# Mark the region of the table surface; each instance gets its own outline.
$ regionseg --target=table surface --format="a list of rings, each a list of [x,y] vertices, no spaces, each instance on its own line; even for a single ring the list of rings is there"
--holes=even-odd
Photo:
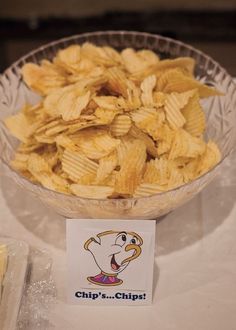
[[[13,181],[5,177],[0,177],[0,234],[23,240],[35,247],[48,250],[53,260],[52,272],[57,288],[57,298],[50,311],[50,327],[57,330],[74,329],[118,330],[122,329],[163,330],[168,329],[195,330],[236,330],[236,194],[236,156],[232,155],[224,164],[220,175],[196,197],[186,204],[166,216],[157,222],[156,231],[157,236],[155,256],[154,279],[154,300],[152,306],[142,307],[112,307],[74,306],[66,304],[65,295],[66,260],[65,251],[65,220],[47,208],[31,195],[17,186]]]

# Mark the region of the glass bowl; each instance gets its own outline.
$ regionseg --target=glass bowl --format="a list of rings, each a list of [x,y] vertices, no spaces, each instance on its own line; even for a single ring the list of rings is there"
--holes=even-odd
[[[24,189],[28,190],[44,203],[52,208],[59,214],[69,218],[106,218],[129,219],[154,219],[167,213],[185,203],[201,191],[214,178],[221,168],[223,160],[232,152],[235,143],[236,105],[236,87],[230,75],[215,61],[200,51],[181,42],[160,36],[137,32],[113,31],[97,32],[78,35],[56,41],[35,50],[23,57],[6,70],[0,78],[0,132],[1,136],[0,143],[1,165],[5,173]],[[222,161],[210,171],[192,182],[172,190],[147,197],[122,199],[92,199],[70,196],[44,188],[29,181],[11,168],[10,161],[14,155],[14,151],[18,143],[16,139],[12,137],[3,124],[2,120],[6,117],[15,113],[27,102],[33,104],[39,100],[39,96],[34,93],[23,83],[20,70],[23,65],[27,62],[39,63],[43,58],[52,59],[58,50],[75,43],[81,44],[85,41],[89,41],[97,45],[108,45],[120,50],[126,47],[131,47],[135,49],[150,49],[156,52],[163,58],[173,58],[181,56],[190,56],[196,60],[195,77],[201,81],[215,87],[226,95],[203,99],[202,104],[205,110],[207,121],[206,138],[214,140],[218,145],[222,154]]]

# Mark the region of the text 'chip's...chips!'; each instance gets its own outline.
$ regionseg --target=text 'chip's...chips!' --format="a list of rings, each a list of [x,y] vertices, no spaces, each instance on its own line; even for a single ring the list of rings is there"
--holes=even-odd
[[[195,64],[194,59],[187,57],[161,60],[153,51],[127,48],[119,52],[110,47],[99,47],[87,42],[81,45],[73,45],[59,51],[52,61],[44,60],[39,64],[27,63],[22,68],[23,79],[28,87],[42,96],[41,101],[35,105],[26,104],[20,112],[4,120],[11,133],[21,141],[11,165],[28,179],[55,191],[87,198],[111,198],[142,197],[167,191],[192,181],[214,167],[221,159],[220,151],[213,141],[204,141],[203,135],[206,125],[204,110],[199,102],[201,98],[222,95],[219,91],[196,80],[193,73]]]

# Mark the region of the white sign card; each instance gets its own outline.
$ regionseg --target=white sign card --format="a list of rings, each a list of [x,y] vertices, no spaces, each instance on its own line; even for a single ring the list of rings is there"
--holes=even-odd
[[[152,303],[153,272],[155,243],[155,220],[133,220],[67,219],[67,260],[68,302],[76,304],[131,305],[148,305]]]

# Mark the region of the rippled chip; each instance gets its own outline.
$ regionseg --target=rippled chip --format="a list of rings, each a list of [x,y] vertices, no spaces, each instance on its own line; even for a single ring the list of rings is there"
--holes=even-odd
[[[139,141],[135,141],[132,146],[128,148],[128,151],[122,162],[120,171],[117,173],[115,185],[115,192],[119,194],[126,195],[133,195],[134,192],[137,186],[141,181],[146,159],[146,147],[144,142]]]
[[[108,87],[110,90],[110,91],[121,95],[125,97],[127,96],[127,79],[125,74],[122,70],[117,67],[111,67],[113,68],[109,68],[106,72],[106,76],[108,81]]]
[[[151,156],[156,157],[158,156],[157,152],[157,148],[154,141],[152,139],[149,135],[145,133],[134,125],[132,125],[131,130],[130,128],[129,134],[136,139],[142,140],[145,144],[147,149],[147,151]]]
[[[49,62],[43,62],[45,63],[40,66],[39,65],[32,63],[28,63],[23,66],[22,71],[23,78],[27,85],[32,89],[37,92],[38,92],[43,95],[46,95],[52,91],[66,84],[66,77],[55,67]]]
[[[68,47],[59,51],[57,54],[56,58],[54,59],[54,63],[60,66],[70,73],[72,73],[77,72],[80,60],[81,60],[81,47],[78,45],[72,45]]]
[[[7,118],[4,120],[5,124],[11,133],[13,135],[18,139],[23,142],[27,142],[29,137],[32,135],[34,128],[31,124],[26,116],[22,113],[17,113],[17,114]]]
[[[165,120],[165,115],[163,111],[162,110],[158,110],[154,108],[141,108],[136,111],[132,112],[131,117],[137,127],[147,133],[154,139],[160,127],[161,127]]]
[[[108,178],[110,174],[111,174],[118,164],[118,159],[117,152],[115,151],[110,154],[104,157],[99,160],[99,165],[97,171],[95,183],[100,183],[102,182],[107,178]]]
[[[81,53],[84,58],[88,58],[92,61],[99,65],[110,66],[111,66],[117,63],[116,62],[113,58],[112,53],[107,49],[101,48],[103,47],[98,47],[91,43],[87,42],[83,44],[81,48]],[[117,58],[118,57],[114,58],[117,59]]]
[[[198,93],[195,93],[190,99],[189,101],[181,111],[186,121],[184,128],[187,132],[194,136],[198,136],[197,137],[202,135],[205,129],[206,125],[205,115],[199,101],[199,97]]]
[[[193,58],[187,57],[178,57],[180,58],[172,59],[168,59],[160,61],[156,66],[155,69],[156,74],[158,75],[162,72],[171,69],[179,68],[184,71],[188,74],[192,75],[194,70],[195,65],[195,61]]]
[[[82,179],[87,176],[88,180],[89,181],[93,181],[91,180],[95,179],[98,167],[98,164],[93,161],[88,159],[86,156],[81,154],[82,153],[72,151],[65,149],[65,150],[62,157],[62,168],[64,172],[68,174],[68,175],[73,181],[78,182]]]
[[[203,84],[196,80],[192,77],[189,76],[184,73],[179,69],[170,69],[172,70],[168,70],[161,75],[157,82],[157,89],[166,93],[176,92],[181,93],[191,90],[196,89],[198,89],[199,95],[202,99],[203,98],[211,96],[222,95],[220,92],[213,88]]]
[[[198,167],[197,169],[198,175],[205,173],[215,166],[220,160],[221,159],[221,155],[218,147],[214,142],[210,141],[207,144],[206,149],[204,154],[200,157]]]
[[[144,197],[148,196],[153,195],[164,192],[166,189],[162,186],[158,184],[152,183],[141,183],[137,188],[134,193],[134,196],[135,198]]]
[[[142,93],[141,97],[143,105],[146,106],[152,106],[154,102],[153,97],[153,89],[155,88],[156,82],[156,77],[155,75],[151,75],[151,76],[146,77],[143,81],[140,86]]]
[[[130,117],[127,115],[117,115],[110,125],[110,131],[112,135],[118,137],[127,134],[131,127],[132,122],[131,121]]]
[[[111,96],[95,96],[97,97],[93,97],[93,101],[97,104],[98,107],[116,111],[117,109],[117,97]]]
[[[74,195],[81,197],[87,198],[100,199],[104,199],[112,195],[114,190],[112,187],[108,186],[87,185],[76,184],[72,184],[70,187],[70,189]]]
[[[73,137],[72,138],[74,142],[78,147],[81,152],[89,158],[92,159],[99,159],[107,155],[111,152],[117,148],[120,143],[120,141],[119,140],[112,137],[110,135],[106,130],[97,130],[90,129],[82,131]]]
[[[194,158],[201,155],[205,152],[206,146],[205,142],[199,138],[191,136],[191,135],[182,129],[181,129],[176,132],[174,137],[169,155],[169,159],[174,159],[180,157],[190,157]]]
[[[195,92],[195,90],[191,90],[183,93],[172,93],[166,96],[164,109],[165,109],[166,114],[166,118],[168,122],[173,129],[177,129],[183,127],[186,122],[186,120],[184,116],[181,111],[182,108],[187,104],[189,99],[192,97]]]

